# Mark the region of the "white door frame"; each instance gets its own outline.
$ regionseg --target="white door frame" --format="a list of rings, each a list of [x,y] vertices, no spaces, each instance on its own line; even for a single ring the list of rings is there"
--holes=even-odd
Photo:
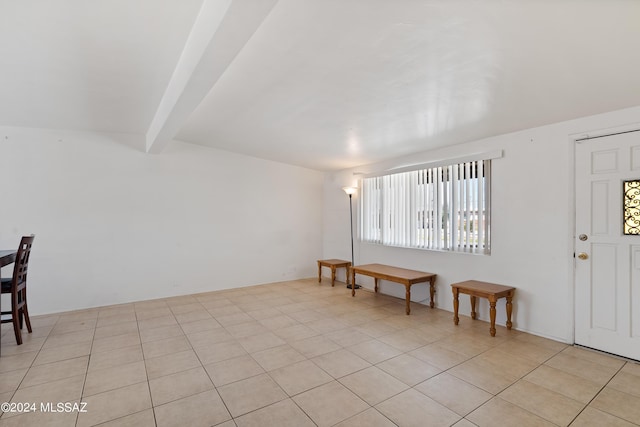
[[[569,170],[571,174],[570,184],[570,193],[574,197],[570,197],[569,222],[570,227],[569,240],[569,252],[572,256],[569,257],[569,287],[571,322],[572,322],[571,329],[570,344],[575,344],[575,335],[576,321],[575,316],[576,310],[575,305],[576,273],[575,269],[576,239],[576,190],[577,186],[576,177],[576,165],[575,161],[576,155],[576,145],[581,140],[598,138],[617,134],[640,131],[640,123],[629,124],[571,134],[568,139],[569,149]]]

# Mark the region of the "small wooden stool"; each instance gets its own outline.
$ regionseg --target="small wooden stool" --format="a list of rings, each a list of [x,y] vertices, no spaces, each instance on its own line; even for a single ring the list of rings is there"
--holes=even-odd
[[[476,319],[476,297],[480,297],[488,299],[490,306],[490,322],[491,320],[490,333],[493,338],[496,333],[495,325],[496,309],[496,302],[499,298],[506,297],[506,311],[507,317],[506,326],[509,331],[512,327],[511,317],[512,313],[512,299],[516,288],[491,283],[471,280],[458,283],[451,284],[453,294],[454,314],[454,324],[458,326],[459,320],[458,313],[459,303],[458,299],[459,293],[470,295],[471,309],[471,315],[472,319]]]
[[[351,262],[339,259],[328,259],[326,260],[318,260],[318,282],[320,283],[322,278],[321,274],[321,270],[322,266],[331,268],[331,284],[333,288],[335,280],[336,274],[336,269],[342,267],[346,268],[346,283],[349,284],[349,269],[351,266]]]

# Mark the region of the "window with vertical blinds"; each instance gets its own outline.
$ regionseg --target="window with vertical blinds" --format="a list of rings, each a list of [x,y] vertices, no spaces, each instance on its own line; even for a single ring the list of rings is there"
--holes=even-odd
[[[467,161],[460,163],[422,168],[363,179],[360,215],[360,234],[363,241],[385,245],[424,249],[452,251],[486,254],[490,254],[490,189],[491,159]]]

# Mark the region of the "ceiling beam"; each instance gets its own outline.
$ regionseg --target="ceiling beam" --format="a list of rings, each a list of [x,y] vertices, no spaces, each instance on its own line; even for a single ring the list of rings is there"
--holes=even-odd
[[[201,8],[173,74],[152,121],[146,133],[146,152],[157,153],[161,152],[177,133],[183,124],[206,96],[274,7],[278,0],[204,0]]]

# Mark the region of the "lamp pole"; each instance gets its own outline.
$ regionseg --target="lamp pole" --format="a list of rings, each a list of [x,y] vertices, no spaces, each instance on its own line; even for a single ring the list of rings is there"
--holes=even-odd
[[[354,265],[354,253],[353,232],[353,227],[352,206],[352,194],[349,194],[350,214],[350,224],[351,244],[351,261],[353,267]]]
[[[351,267],[355,266],[354,259],[354,249],[353,228],[353,224],[352,201],[352,195],[357,191],[357,187],[343,187],[343,189],[349,197],[350,217],[350,226],[351,248]],[[361,287],[354,283],[349,284],[349,277],[347,277],[347,288],[351,289],[353,288],[358,289]],[[346,274],[349,275],[349,270]]]

